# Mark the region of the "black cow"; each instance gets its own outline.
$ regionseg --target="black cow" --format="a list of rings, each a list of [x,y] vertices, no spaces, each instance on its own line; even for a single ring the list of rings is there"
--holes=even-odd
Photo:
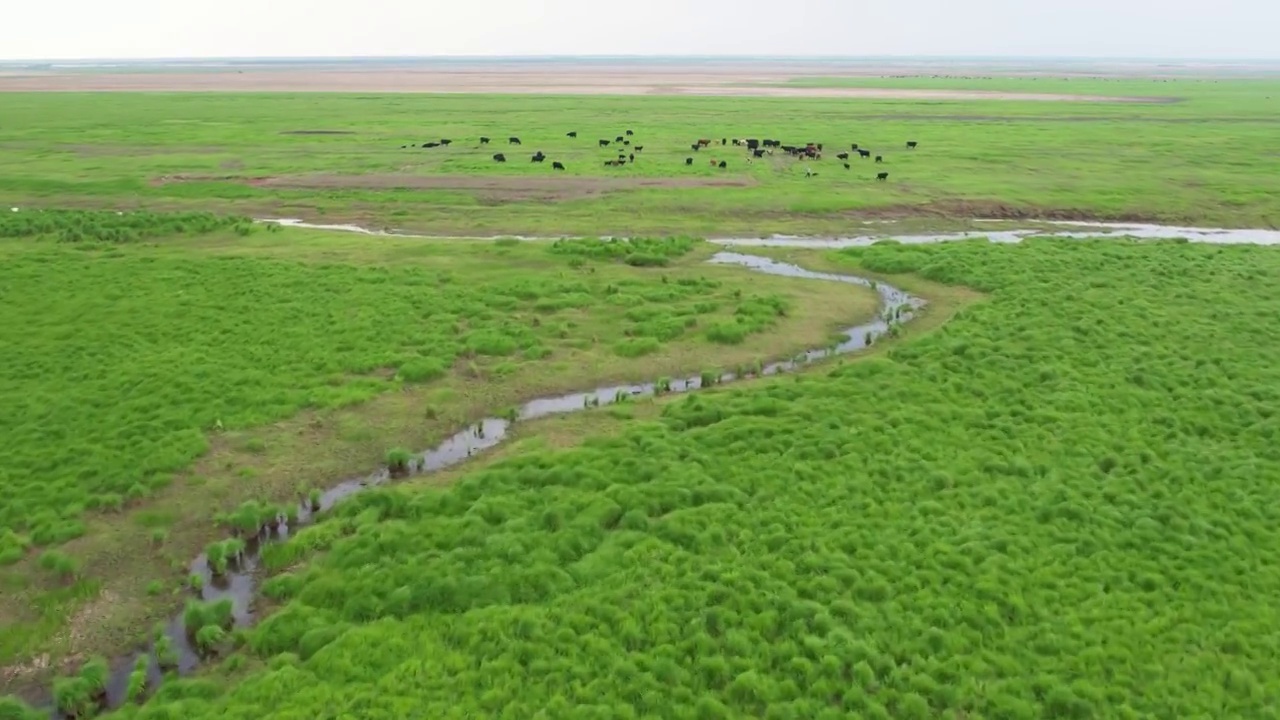
[[[726,161],[720,161],[718,164],[718,168],[723,169],[727,168],[727,164]]]
[[[687,157],[685,161],[686,166],[691,166],[693,163],[693,158],[691,157]]]
[[[859,149],[858,151],[861,158],[865,159],[871,157],[871,152],[868,150]]]
[[[762,158],[765,153],[764,149],[757,148],[751,152],[755,158]]]
[[[572,131],[568,133],[567,132],[566,137],[572,138],[576,138],[577,137],[577,133],[576,131]]]
[[[638,146],[638,145],[634,148],[637,153],[643,151],[644,147],[645,146]]]
[[[624,145],[629,146],[631,145],[631,141],[629,140],[624,140],[623,143]]]
[[[540,150],[531,157],[531,161],[536,162],[543,162],[546,157]]]
[[[849,154],[844,152],[837,154],[836,157],[841,160],[846,160],[849,158]]]
[[[493,154],[493,159],[498,162],[506,162],[506,159],[504,153],[499,153],[494,155]]]
[[[601,139],[598,141],[600,147],[605,147],[609,145],[611,141],[610,141],[606,139]]]
[[[635,160],[635,155],[633,154],[629,154],[628,158],[630,162],[634,162]]]
[[[509,137],[508,142],[510,144],[516,145],[520,145],[522,143],[518,137],[511,136],[513,137]]]
[[[907,148],[911,149],[915,149],[918,145],[917,141],[908,141],[906,144]]]
[[[481,145],[484,145],[489,144],[491,138],[482,136],[479,140]]]
[[[625,135],[628,136],[633,136],[634,134],[632,130],[629,129],[625,131]]]
[[[849,170],[851,167],[849,163],[848,162],[844,162],[843,165],[844,169]]]
[[[440,145],[445,146],[447,146],[451,144],[452,140],[448,139],[441,139],[440,141]]]
[[[875,162],[878,163],[882,163],[884,158],[880,155],[876,155],[875,158]]]
[[[742,144],[740,140],[736,138],[732,139],[732,144],[735,146],[739,146]]]
[[[403,145],[399,147],[402,149],[405,149],[409,146]]]
[[[722,138],[721,141],[722,146],[724,146],[728,144],[727,140],[726,138]]]
[[[781,141],[777,140],[765,139],[763,142],[764,146],[769,147],[779,148],[781,145]]]
[[[565,166],[561,162],[553,161],[553,170],[565,170]]]
[[[619,143],[624,142],[625,139],[624,136],[617,136],[614,141]]]
[[[760,145],[760,141],[756,139],[747,139],[745,142],[747,148],[752,150],[757,149]],[[768,142],[766,141],[766,147]]]
[[[859,144],[854,142],[851,146],[851,150],[855,151],[859,150]]]
[[[432,142],[422,144],[422,148],[426,149],[438,147],[440,143]]]
[[[876,179],[879,181],[883,181],[887,180],[889,176],[889,172],[882,172],[877,174]]]
[[[691,149],[695,151],[696,151],[700,150],[701,146],[700,144],[696,143],[695,143],[691,145]]]
[[[817,149],[820,153],[823,149],[823,144],[821,143],[817,143],[816,146]]]

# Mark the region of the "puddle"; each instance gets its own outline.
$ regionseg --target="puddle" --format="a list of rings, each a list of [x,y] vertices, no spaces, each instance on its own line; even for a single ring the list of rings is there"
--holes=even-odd
[[[1074,221],[1031,221],[1040,224],[1064,229],[999,229],[930,234],[892,234],[833,237],[776,235],[762,238],[709,238],[708,242],[728,246],[751,247],[838,248],[867,246],[882,241],[894,241],[906,244],[924,244],[985,238],[996,243],[1015,243],[1029,237],[1076,239],[1095,238],[1124,238],[1158,240],[1184,239],[1192,243],[1280,245],[1280,230],[1203,228],[1151,224]],[[451,239],[457,237],[409,233],[390,230],[373,230],[354,225],[335,225],[310,223],[297,219],[259,219],[254,222],[275,224],[290,227],[351,232],[377,236],[430,239]],[[541,236],[499,235],[473,239],[495,240],[506,238],[529,241],[563,239],[572,236]],[[978,223],[1007,223],[1007,221],[978,219]]]
[[[204,580],[199,596],[204,601],[232,600],[235,628],[252,626],[262,547],[288,538],[291,530],[309,524],[315,515],[368,488],[380,486],[394,480],[391,471],[385,467],[369,475],[340,482],[322,494],[314,511],[309,503],[299,504],[293,527],[281,517],[277,525],[264,528],[256,537],[246,538],[246,551],[221,576],[213,576],[205,554],[191,562],[188,573]],[[842,331],[845,340],[825,348],[811,349],[793,358],[761,366],[759,375],[772,377],[828,357],[857,351],[872,345],[875,338],[891,331],[893,325],[908,322],[925,302],[892,286],[849,275],[815,272],[764,257],[721,251],[710,258],[709,263],[741,266],[761,273],[806,279],[840,282],[873,288],[881,297],[877,318]],[[660,388],[657,381],[600,387],[593,390],[531,400],[518,408],[514,423],[614,404],[638,396],[685,393],[703,387],[703,376],[671,379]],[[396,473],[395,479],[447,469],[504,442],[513,423],[508,418],[490,417],[477,422],[413,458],[406,473]],[[159,688],[164,676],[152,642],[149,648],[115,659],[106,695],[107,706],[113,710],[126,702],[129,676],[139,659],[149,657],[148,688]],[[188,636],[181,612],[166,622],[165,632],[178,660],[176,669],[179,674],[191,673],[203,660]],[[715,384],[726,384],[741,378],[732,372],[715,377]],[[59,717],[47,695],[40,704],[55,717]]]

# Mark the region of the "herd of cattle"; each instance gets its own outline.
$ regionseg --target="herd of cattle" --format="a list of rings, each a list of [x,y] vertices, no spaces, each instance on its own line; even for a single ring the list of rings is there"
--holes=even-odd
[[[789,145],[775,139],[755,139],[721,138],[718,145],[726,148],[731,145],[745,149],[747,163],[773,155],[776,150],[798,159],[819,160],[823,157],[824,143],[807,142],[802,145]],[[644,150],[644,146],[631,144],[635,132],[629,129],[612,139],[603,138],[598,140],[598,148],[607,148],[612,144],[618,149],[617,156],[604,161],[604,166],[619,167],[636,162],[637,154]],[[841,161],[845,170],[851,169],[850,159],[855,152],[857,157],[864,160],[872,158],[873,152],[852,142],[849,152],[837,152],[834,157]],[[402,149],[421,147],[427,149],[450,146],[453,141],[448,138],[439,141],[402,145]],[[701,138],[690,145],[691,151],[696,152],[716,145],[715,139]],[[549,158],[539,149],[531,157],[531,162],[543,163]],[[727,161],[712,158],[710,166],[722,169],[729,167]],[[508,146],[522,145],[521,139],[515,135],[507,138]],[[507,163],[506,153],[500,152],[492,156],[493,161]],[[559,161],[552,161],[553,170],[566,170],[565,165]],[[886,172],[877,172],[876,179],[882,181],[887,180],[890,174]],[[479,145],[488,145],[493,140],[489,137],[480,136]],[[913,150],[918,147],[917,141],[906,141],[906,149]],[[694,166],[694,159],[691,155],[683,160],[686,166]],[[874,163],[884,163],[884,155],[874,154]],[[566,137],[573,139],[579,137],[576,131],[567,132]],[[812,177],[818,175],[806,166],[806,177]]]

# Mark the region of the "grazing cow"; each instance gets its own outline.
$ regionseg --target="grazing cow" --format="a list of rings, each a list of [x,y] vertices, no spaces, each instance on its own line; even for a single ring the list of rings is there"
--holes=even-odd
[[[732,139],[732,144],[735,146],[739,146],[742,144],[740,140],[736,138]]]
[[[849,163],[848,162],[844,162],[843,165],[844,169],[849,170],[851,167]]]
[[[479,140],[481,145],[484,145],[489,144],[491,138],[482,136]]]
[[[496,153],[498,154],[493,155],[493,159],[498,162],[506,162],[505,154],[501,153]]]
[[[531,162],[543,162],[546,157],[541,151],[536,152],[531,158]]]
[[[635,133],[631,130],[629,129],[625,131],[625,135],[628,136],[633,136],[634,134]]]
[[[449,139],[441,139],[440,141],[440,145],[445,146],[446,146],[450,145],[452,141]]]
[[[784,151],[790,153],[795,153],[797,150],[797,146],[786,145],[781,147]]]
[[[877,174],[876,179],[879,181],[883,181],[887,180],[889,176],[889,172],[881,172]]]
[[[511,136],[513,137],[509,137],[508,142],[510,144],[516,145],[520,145],[522,143],[518,137]]]
[[[841,160],[846,160],[849,158],[849,154],[845,152],[844,152],[837,154],[836,157]]]
[[[727,164],[726,161],[720,161],[718,164],[718,168],[723,169],[727,168]]]
[[[626,159],[626,155],[623,153],[619,153],[617,157],[617,159],[621,161]]]
[[[709,161],[709,166],[714,168],[717,164],[717,160],[712,159],[710,160]]]
[[[817,143],[816,146],[817,149],[820,153],[823,149],[823,144],[821,143]]]
[[[623,143],[625,146],[629,146],[631,145],[631,141],[629,140],[624,140]]]
[[[871,152],[868,150],[860,149],[858,151],[861,158],[864,159],[871,157]]]
[[[691,150],[696,151],[700,150],[701,146],[700,144],[696,143],[695,143],[691,145]]]
[[[756,139],[748,139],[744,142],[748,148],[752,150],[757,149],[760,145],[760,141]],[[765,141],[767,146],[768,142],[769,141]]]
[[[724,146],[728,144],[727,140],[726,138],[722,138],[721,141],[722,146]]]
[[[781,147],[781,141],[769,139],[764,139],[763,143],[765,147],[772,147],[777,148]]]
[[[699,139],[697,144],[704,146],[708,146],[712,143],[712,139]]]
[[[859,150],[859,144],[854,142],[851,146],[851,150],[855,151]]]
[[[566,134],[566,137],[572,138],[576,138],[577,136],[577,132],[575,131],[571,131]]]
[[[880,155],[876,155],[875,158],[875,162],[878,163],[882,163],[884,158]]]
[[[756,158],[761,158],[765,155],[765,150],[759,148],[752,151],[753,156]]]
[[[553,170],[565,170],[565,166],[561,162],[557,161],[553,161]]]
[[[638,145],[634,148],[636,153],[641,152],[644,148],[644,146],[638,146]]]
[[[609,145],[611,141],[610,141],[606,139],[601,139],[598,141],[600,147],[605,147]]]
[[[635,160],[635,155],[633,154],[629,154],[628,158],[630,162],[634,162]]]
[[[917,147],[918,143],[917,141],[907,141],[906,145],[908,149],[914,149]]]
[[[621,161],[615,160],[607,160],[609,161],[604,161],[604,165],[608,167],[614,167],[619,165]]]
[[[405,145],[400,146],[401,149],[405,149],[408,147]]]
[[[688,157],[685,160],[685,164],[690,167],[693,163],[693,159],[692,157]]]
[[[622,136],[617,136],[614,141],[620,143],[624,142],[625,138]]]
[[[421,147],[424,149],[434,148],[439,146],[439,143],[433,142],[425,143]]]

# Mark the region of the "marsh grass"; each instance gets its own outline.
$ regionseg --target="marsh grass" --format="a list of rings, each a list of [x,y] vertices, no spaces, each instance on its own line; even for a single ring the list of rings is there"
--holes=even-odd
[[[319,715],[342,701],[375,718],[404,712],[568,716],[587,704],[611,715],[691,717],[1266,717],[1279,682],[1271,670],[1280,651],[1271,599],[1280,591],[1280,459],[1276,456],[1280,337],[1258,322],[1280,312],[1280,295],[1264,279],[1280,271],[1275,249],[1157,243],[1032,241],[1018,248],[970,242],[938,247],[879,246],[845,253],[831,262],[977,288],[990,296],[934,328],[873,349],[865,359],[659,402],[657,416],[577,418],[571,443],[528,450],[457,474],[449,487],[380,488],[357,496],[280,547],[294,571],[274,584],[283,604],[248,634],[247,650],[266,661],[248,680],[193,696],[153,701],[149,713],[179,712],[192,720],[266,715],[287,694],[294,712]],[[614,432],[580,442],[584,421],[615,423]]]
[[[702,263],[713,249],[699,245],[672,261],[660,274],[609,261],[576,271],[538,242],[505,247],[469,242],[366,241],[336,234],[288,230],[242,237],[229,233],[115,247],[110,258],[40,237],[0,242],[0,279],[20,297],[44,304],[25,308],[75,332],[15,335],[0,358],[7,377],[21,382],[2,397],[0,416],[12,431],[0,453],[4,473],[24,468],[0,503],[0,555],[15,592],[0,593],[0,662],[20,662],[34,653],[70,653],[63,631],[82,606],[98,600],[77,644],[109,652],[135,641],[136,631],[168,612],[172,595],[147,596],[147,584],[158,578],[183,583],[190,558],[209,548],[211,571],[225,574],[234,558],[221,543],[232,530],[245,539],[276,519],[310,484],[360,475],[377,466],[387,445],[422,449],[485,415],[541,395],[715,367],[725,352],[738,358],[785,353],[820,339],[835,325],[865,318],[875,300],[858,290],[763,276]],[[751,295],[789,297],[803,312],[730,348],[707,343],[694,330],[677,335],[671,328],[730,319]],[[74,583],[57,582],[36,563],[43,545],[77,539],[62,549],[84,568]],[[414,384],[397,376],[410,359],[453,356],[447,376]],[[484,329],[524,349],[508,357],[468,356],[468,339]],[[659,352],[629,360],[611,351],[627,334],[658,339]],[[76,439],[49,457],[46,428],[57,426]],[[60,361],[36,375],[23,373],[53,357]],[[104,511],[126,496],[123,511]]]

